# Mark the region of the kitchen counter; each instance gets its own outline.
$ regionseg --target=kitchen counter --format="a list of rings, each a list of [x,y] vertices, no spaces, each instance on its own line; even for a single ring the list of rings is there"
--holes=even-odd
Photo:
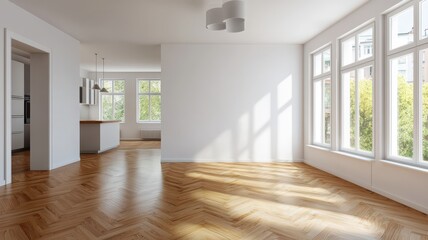
[[[80,123],[83,124],[95,124],[110,123],[119,123],[122,121],[118,120],[80,120]]]
[[[87,120],[80,120],[80,153],[101,153],[115,148],[119,146],[120,142],[120,121]]]

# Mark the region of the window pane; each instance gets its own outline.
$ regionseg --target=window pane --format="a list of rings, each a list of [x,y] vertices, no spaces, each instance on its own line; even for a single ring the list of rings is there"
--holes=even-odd
[[[426,0],[422,1],[421,0],[420,7],[421,16],[420,19],[420,39],[423,39],[428,37],[428,1]]]
[[[139,97],[139,120],[142,121],[146,121],[150,120],[149,102],[149,96],[147,95],[142,95],[140,96]]]
[[[342,66],[344,66],[355,62],[355,37],[352,37],[342,42]]]
[[[124,93],[125,89],[125,81],[123,80],[115,80],[114,83],[114,92],[117,93]]]
[[[357,36],[358,46],[358,60],[360,60],[368,58],[372,56],[373,54],[373,29],[371,28],[361,33]]]
[[[314,67],[314,76],[320,75],[322,72],[322,55],[321,53],[316,55],[315,56],[313,61]]]
[[[372,152],[373,146],[373,94],[372,90],[373,74],[373,67],[369,66],[358,70],[358,82],[359,104],[359,146],[360,150]]]
[[[125,99],[124,95],[115,95],[114,98],[114,119],[117,120],[122,120],[123,122],[125,115],[124,116],[125,111]]]
[[[324,114],[323,118],[324,122],[324,143],[329,144],[331,143],[331,80],[326,78],[323,82],[323,93]]]
[[[390,18],[390,51],[397,48],[408,44],[413,42],[414,29],[413,16],[413,7],[410,7],[398,13]]]
[[[424,161],[428,161],[428,61],[428,49],[426,49],[421,51],[420,56],[420,76],[422,84],[422,124],[423,154],[423,159]]]
[[[160,121],[161,119],[161,96],[157,95],[152,95],[151,98],[151,120],[156,121]]]
[[[391,121],[390,138],[391,154],[396,156],[413,157],[413,132],[414,128],[413,119],[414,115],[413,110],[413,54],[409,54],[398,58],[392,59],[390,63],[391,68],[390,73],[391,97],[391,113],[390,117]]]
[[[139,93],[149,93],[150,89],[149,82],[148,80],[139,80]]]
[[[343,137],[342,142],[344,148],[352,149],[356,148],[355,132],[356,118],[356,96],[355,71],[351,71],[343,74],[342,81],[342,89],[343,87],[342,95],[343,113],[342,111],[343,117],[343,131],[342,135]]]
[[[151,83],[151,87],[150,92],[153,93],[161,93],[161,82],[157,80],[152,80]]]
[[[313,142],[316,143],[322,143],[322,123],[323,125],[322,116],[322,81],[320,80],[316,80],[315,82],[314,80],[313,91]]]
[[[330,49],[329,49],[323,52],[323,73],[326,73],[330,71],[331,69],[331,56]]]
[[[106,88],[109,93],[113,92],[112,91],[112,81],[110,80],[103,80],[103,87]]]
[[[102,95],[102,119],[105,120],[113,120],[113,107],[112,96],[110,95]]]

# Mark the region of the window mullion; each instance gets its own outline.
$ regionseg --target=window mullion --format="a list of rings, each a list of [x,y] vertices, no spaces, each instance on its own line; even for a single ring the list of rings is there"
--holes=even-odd
[[[358,80],[359,78],[357,69],[354,70],[355,74],[355,80],[354,78],[355,84],[355,137],[355,147],[357,151],[360,150],[360,138],[359,140],[360,132],[359,124],[360,118],[360,111],[359,104],[360,106],[359,87],[359,82]]]
[[[414,139],[416,139],[416,143],[414,145],[414,156],[413,158],[416,163],[421,163],[423,160],[423,151],[422,116],[422,102],[423,104],[422,95],[422,79],[420,76],[420,54],[417,48],[414,54],[414,90],[414,112],[415,110],[414,117],[415,130],[414,133]]]
[[[324,97],[324,80],[325,79],[321,80],[321,126],[321,140],[324,145],[325,143],[325,114]]]
[[[111,95],[112,101],[112,119],[114,119],[115,113],[115,103],[114,99],[115,101],[114,94]]]

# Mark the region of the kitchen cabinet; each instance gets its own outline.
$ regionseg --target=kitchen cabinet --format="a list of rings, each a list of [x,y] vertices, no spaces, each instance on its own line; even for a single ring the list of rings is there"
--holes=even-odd
[[[24,93],[25,75],[25,65],[22,63],[16,61],[12,61],[12,73],[11,71],[12,77],[12,84],[11,88],[12,92],[12,97],[24,97]]]
[[[120,143],[120,121],[85,120],[80,120],[80,149],[81,153],[99,153],[107,151],[114,148],[118,147]]]
[[[80,89],[80,103],[86,105],[95,105],[96,103],[96,91],[93,89],[92,89],[95,83],[95,81],[87,78],[82,78],[82,83]]]
[[[11,114],[12,150],[24,149],[24,96],[25,74],[25,65],[22,63],[16,61],[12,61],[12,82],[11,91],[12,95],[11,108]]]

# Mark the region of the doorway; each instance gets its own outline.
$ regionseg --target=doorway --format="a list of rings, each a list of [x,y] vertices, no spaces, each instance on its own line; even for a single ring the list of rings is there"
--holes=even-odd
[[[8,184],[12,182],[12,150],[26,144],[24,136],[24,143],[21,142],[21,137],[18,130],[23,128],[25,135],[25,129],[29,126],[20,127],[20,123],[24,123],[30,124],[27,144],[30,148],[27,158],[29,157],[29,170],[51,170],[52,149],[51,148],[51,101],[51,69],[50,50],[31,40],[10,31],[6,30],[5,49],[5,136],[5,172],[5,183]],[[31,94],[26,98],[25,90],[15,89],[21,87],[25,88],[25,84],[18,84],[14,83],[14,75],[20,74],[15,65],[19,62],[23,63],[25,72],[25,63],[28,67],[27,74],[29,74],[29,88],[26,92]],[[23,112],[23,117],[21,121],[21,109],[29,111],[27,113]],[[22,168],[22,161],[16,164],[20,164]],[[32,104],[27,107],[26,104]]]

